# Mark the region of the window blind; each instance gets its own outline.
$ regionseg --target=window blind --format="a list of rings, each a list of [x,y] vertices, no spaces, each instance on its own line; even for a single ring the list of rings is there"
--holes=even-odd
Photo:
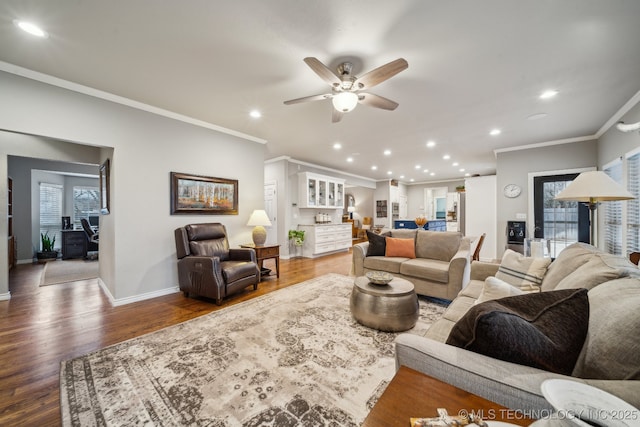
[[[640,167],[640,153],[636,153],[627,159],[627,169],[628,173],[627,186],[628,191],[637,198],[627,201],[627,228],[626,233],[627,237],[626,248],[627,253],[636,252],[640,251]]]
[[[73,222],[76,229],[81,227],[80,219],[84,218],[88,220],[89,216],[100,214],[100,192],[98,188],[94,187],[74,186],[73,189]]]
[[[48,233],[48,235],[51,239],[56,238],[54,248],[58,250],[61,246],[61,223],[63,199],[63,188],[61,185],[46,183],[40,183],[40,199],[39,203],[40,209],[40,234]]]
[[[604,237],[605,251],[609,253],[618,255],[622,254],[622,209],[623,205],[622,201],[610,201],[600,205],[599,209],[603,209],[605,214],[604,223],[605,230]],[[623,170],[621,160],[604,169],[605,173],[618,183],[622,183]]]

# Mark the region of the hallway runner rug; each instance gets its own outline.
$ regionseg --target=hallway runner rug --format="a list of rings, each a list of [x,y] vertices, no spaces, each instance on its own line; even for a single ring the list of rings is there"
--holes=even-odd
[[[351,318],[349,303],[354,278],[337,274],[328,274],[256,298],[62,363],[60,377],[62,421],[64,426],[192,426],[226,427],[239,426],[359,426],[395,373],[394,346],[395,333],[382,332],[362,326]],[[440,318],[445,308],[444,304],[421,298],[419,323],[408,332],[423,335],[435,319]]]
[[[99,274],[98,265],[98,261],[88,261],[79,259],[77,260],[58,260],[47,262],[44,267],[41,277],[40,286],[45,286],[57,284],[97,278]]]

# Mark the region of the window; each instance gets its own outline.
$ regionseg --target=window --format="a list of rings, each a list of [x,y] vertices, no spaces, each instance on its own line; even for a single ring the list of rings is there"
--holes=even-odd
[[[51,239],[55,238],[54,250],[61,248],[61,241],[60,237],[63,195],[63,188],[61,185],[45,183],[40,183],[40,233],[43,234],[47,233]]]
[[[94,187],[78,187],[74,186],[73,191],[73,222],[75,228],[81,228],[80,220],[83,218],[88,219],[90,217],[99,215],[100,211],[100,192],[98,188]]]
[[[627,211],[627,228],[626,232],[627,236],[626,249],[626,253],[636,252],[640,251],[640,163],[640,153],[636,153],[627,158],[627,169],[628,173],[627,188],[630,193],[637,198],[626,201]]]
[[[604,212],[604,243],[606,252],[619,255],[622,253],[622,225],[623,201],[609,201],[600,205],[598,209]],[[616,182],[622,183],[623,171],[622,162],[618,161],[604,168],[604,172]]]

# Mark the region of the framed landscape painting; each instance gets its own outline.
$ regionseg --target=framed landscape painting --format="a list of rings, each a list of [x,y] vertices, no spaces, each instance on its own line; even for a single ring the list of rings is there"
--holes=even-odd
[[[171,172],[171,214],[193,214],[238,215],[238,181],[229,179],[211,177]]]

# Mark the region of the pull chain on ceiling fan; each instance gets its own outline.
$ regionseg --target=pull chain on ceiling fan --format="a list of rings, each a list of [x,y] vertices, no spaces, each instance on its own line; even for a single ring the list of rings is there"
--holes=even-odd
[[[409,67],[406,60],[402,58],[388,63],[369,72],[358,78],[352,74],[353,65],[349,62],[343,62],[337,68],[336,74],[316,58],[308,57],[303,60],[315,73],[331,86],[332,92],[327,94],[314,95],[285,101],[286,105],[319,100],[331,99],[333,106],[332,122],[339,122],[342,118],[343,114],[353,110],[358,103],[387,110],[394,110],[399,106],[396,102],[375,94],[363,92],[376,85],[381,83]]]

